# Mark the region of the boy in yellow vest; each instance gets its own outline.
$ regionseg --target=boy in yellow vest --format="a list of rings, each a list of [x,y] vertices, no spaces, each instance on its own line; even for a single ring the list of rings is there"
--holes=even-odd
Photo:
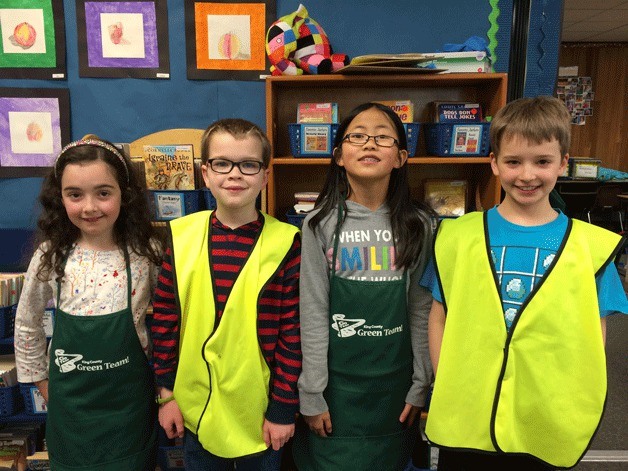
[[[606,316],[615,312],[628,313],[628,302],[613,261],[623,242],[616,233],[568,217],[550,206],[549,195],[567,165],[570,140],[570,116],[564,104],[552,96],[514,100],[497,113],[490,126],[492,172],[499,177],[505,196],[501,204],[485,212],[475,212],[441,224],[435,245],[434,271],[421,282],[432,287],[434,299],[429,321],[429,347],[436,378],[426,429],[428,440],[440,448],[439,471],[498,469],[531,471],[573,467],[583,457],[601,420],[606,396],[606,372],[604,346]]]
[[[170,222],[171,241],[165,255],[155,295],[152,337],[154,350],[153,361],[159,393],[159,421],[169,438],[184,436],[184,457],[186,470],[279,470],[282,447],[293,434],[295,414],[298,410],[297,380],[301,367],[298,282],[300,265],[300,240],[297,227],[281,222],[256,210],[256,199],[267,182],[270,153],[270,142],[258,126],[242,119],[224,119],[211,124],[202,137],[202,176],[217,202],[217,210],[199,212]]]

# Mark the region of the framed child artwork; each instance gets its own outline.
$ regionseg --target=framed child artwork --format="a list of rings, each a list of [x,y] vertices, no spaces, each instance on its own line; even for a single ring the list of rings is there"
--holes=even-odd
[[[276,4],[274,0],[243,0],[207,1],[185,0],[186,49],[187,57],[187,75],[188,79],[223,80],[259,80],[261,75],[265,74],[269,67],[265,49],[266,32],[275,19]]]
[[[80,77],[169,79],[168,33],[167,26],[167,0],[137,0],[117,1],[95,0],[76,0],[76,12],[78,39],[79,73]]]
[[[0,78],[27,79],[66,79],[65,44],[65,30],[63,2],[55,0],[0,0]]]
[[[48,89],[26,88],[0,88],[0,167],[44,167],[51,166],[64,145],[70,142],[70,121],[69,90],[60,88]]]

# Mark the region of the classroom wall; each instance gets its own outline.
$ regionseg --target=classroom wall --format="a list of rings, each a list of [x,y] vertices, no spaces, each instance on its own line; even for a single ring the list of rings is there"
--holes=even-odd
[[[70,90],[72,139],[77,139],[87,133],[95,133],[115,142],[128,142],[158,130],[181,127],[204,128],[211,122],[219,118],[239,116],[265,127],[264,104],[264,81],[196,81],[186,79],[184,4],[183,0],[167,0],[170,67],[170,78],[166,80],[79,78],[78,73],[78,54],[75,0],[63,0],[66,38],[67,80],[60,81],[0,79],[0,87],[66,88]],[[305,4],[311,16],[324,27],[336,52],[342,52],[352,56],[377,53],[429,52],[442,50],[445,44],[460,44],[473,35],[491,40],[495,71],[508,72],[513,0],[444,0],[440,2],[401,0],[386,3],[379,0],[317,0]],[[530,2],[531,16],[528,44],[525,95],[549,94],[553,91],[562,6],[560,1]],[[38,215],[37,197],[42,178],[3,178],[0,170],[0,200],[5,208],[0,213],[0,228],[34,228]],[[277,17],[298,9],[299,0],[276,0]]]
[[[0,87],[70,88],[72,139],[77,139],[87,133],[94,133],[115,142],[129,142],[149,133],[168,128],[203,128],[218,118],[243,117],[265,127],[265,97],[263,81],[189,81],[186,76],[184,5],[183,0],[168,0],[170,80],[79,78],[78,73],[78,54],[75,0],[64,0],[67,61],[67,81],[21,80],[0,80]],[[437,3],[412,0],[385,2],[378,0],[318,0],[304,3],[312,17],[324,27],[335,51],[354,56],[373,53],[410,52],[427,52],[441,50],[445,43],[462,43],[472,35],[486,37],[491,25],[489,19],[494,4],[504,12],[496,17],[504,23],[496,34],[502,36],[497,67],[501,72],[507,69],[510,16],[513,0],[447,0]],[[0,211],[0,228],[34,228],[38,214],[36,200],[42,178],[22,179],[0,179],[0,199],[9,210]],[[298,9],[299,0],[276,0],[277,17]]]
[[[628,43],[564,43],[560,49],[560,66],[578,66],[578,75],[591,77],[594,95],[593,104],[593,116],[586,116],[586,123],[581,126],[572,126],[572,139],[570,155],[596,158],[602,160],[602,166],[628,172],[628,142],[626,138],[628,127],[628,62]]]

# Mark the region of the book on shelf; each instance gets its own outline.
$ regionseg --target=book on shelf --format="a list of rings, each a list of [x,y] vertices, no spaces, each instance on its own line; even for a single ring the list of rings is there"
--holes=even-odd
[[[297,123],[312,123],[333,124],[338,123],[338,108],[337,103],[299,103],[297,109]]]
[[[348,65],[334,72],[336,73],[345,74],[380,73],[390,73],[394,74],[403,73],[426,73],[431,74],[445,71],[442,69],[438,68],[431,64],[432,58],[432,54],[414,53],[403,53],[399,54],[373,54],[354,57]]]
[[[463,180],[434,179],[432,180],[426,180],[424,185],[425,191],[425,201],[440,217],[457,217],[465,214],[467,205],[467,182]]]
[[[297,214],[301,214],[306,213],[310,211],[314,208],[316,200],[319,194],[318,192],[312,192],[305,191],[301,192],[296,192],[294,195],[295,200],[294,209]]]
[[[364,68],[365,70],[372,69],[395,71],[406,71],[411,70],[427,72],[462,73],[472,72],[479,73],[487,73],[492,71],[492,66],[490,58],[486,51],[461,51],[459,52],[440,52],[418,53],[386,54],[375,54],[359,56],[352,59],[350,64],[342,69],[353,70]]]
[[[147,189],[154,190],[191,190],[195,188],[194,171],[194,158],[192,145],[144,145],[143,150],[144,171]]]
[[[443,73],[487,73],[492,72],[492,67],[490,58],[485,51],[460,51],[458,52],[440,52],[431,54],[431,59],[427,64],[439,69],[446,69]]]
[[[403,123],[410,123],[414,122],[414,108],[413,104],[411,100],[392,100],[390,101],[378,101],[376,102],[389,107],[397,114]]]
[[[24,281],[24,273],[0,273],[0,306],[9,306],[17,304],[21,293]]]
[[[311,211],[315,207],[315,203],[313,202],[308,202],[304,203],[297,203],[294,205],[294,209],[297,214],[307,213]]]
[[[432,122],[439,123],[482,122],[483,118],[481,105],[477,103],[465,102],[449,102],[435,101],[430,103]]]
[[[14,354],[7,354],[3,355],[0,355],[0,387],[9,387],[18,384],[17,377],[17,373]]]
[[[303,191],[301,192],[296,192],[294,195],[295,200],[298,202],[315,202],[319,195],[319,192],[315,192]]]

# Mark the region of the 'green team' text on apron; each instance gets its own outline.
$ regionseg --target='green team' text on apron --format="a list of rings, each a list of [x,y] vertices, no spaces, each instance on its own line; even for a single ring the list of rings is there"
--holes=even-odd
[[[336,260],[342,213],[340,209],[335,237],[330,285],[330,315],[328,360],[329,376],[328,385],[324,393],[331,417],[333,432],[329,437],[320,437],[309,430],[300,430],[294,444],[295,457],[299,470],[344,471],[348,469],[388,471],[404,469],[415,434],[399,421],[412,380],[412,356],[406,302],[406,274],[400,280],[382,281],[361,281],[341,278],[335,275]]]
[[[58,294],[54,333],[50,348],[49,397],[46,438],[53,471],[144,471],[146,464],[154,459],[156,439],[154,389],[151,370],[138,338],[134,324],[131,305],[131,271],[127,261],[127,308],[107,315],[93,316],[73,316],[59,309],[60,302]]]

